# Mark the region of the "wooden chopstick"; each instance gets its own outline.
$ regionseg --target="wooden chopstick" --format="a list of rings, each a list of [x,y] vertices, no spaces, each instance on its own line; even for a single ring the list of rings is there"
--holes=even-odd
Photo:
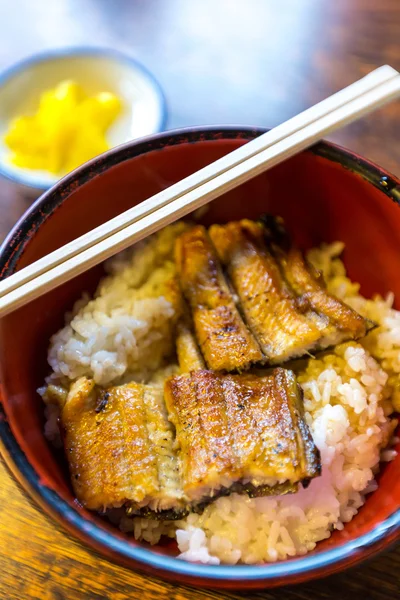
[[[231,168],[210,179],[158,208],[145,216],[81,252],[23,284],[0,298],[0,316],[3,316],[81,273],[116,253],[209,202],[228,191],[313,144],[334,130],[368,113],[400,95],[400,74],[366,92],[361,94],[351,101],[312,121],[302,128],[297,128],[295,132],[242,161]]]
[[[393,79],[398,75],[397,71],[386,65],[375,70],[363,78],[259,137],[166,189],[82,236],[65,245],[61,248],[40,259],[28,267],[14,274],[0,283],[0,298],[15,289],[91,247],[121,230],[145,217],[201,185],[218,176],[244,161],[263,151],[292,134],[342,106],[347,104],[363,94],[368,92]]]

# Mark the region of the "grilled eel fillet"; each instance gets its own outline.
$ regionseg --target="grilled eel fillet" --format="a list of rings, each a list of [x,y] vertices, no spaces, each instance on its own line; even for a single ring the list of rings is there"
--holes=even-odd
[[[266,230],[262,224],[247,220],[211,226],[209,233],[221,261],[226,269],[233,287],[238,296],[242,313],[246,323],[257,340],[268,363],[275,364],[306,354],[313,350],[320,350],[348,340],[362,338],[373,325],[341,301],[327,293],[321,281],[306,263],[300,251],[290,243],[286,249],[277,242],[277,236]],[[267,247],[266,238],[269,236],[271,243]]]
[[[246,369],[254,362],[259,362],[263,357],[260,349],[253,336],[242,320],[231,294],[218,260],[205,228],[201,226],[195,226],[177,239],[175,249],[176,264],[182,290],[191,309],[196,337],[206,363],[210,369],[227,371]]]
[[[162,389],[134,383],[103,389],[96,388],[94,382],[82,377],[73,384],[61,412],[61,421],[65,446],[73,487],[78,500],[90,510],[104,511],[108,508],[124,506],[140,512],[142,508],[151,509],[155,511],[184,508],[184,503],[175,453],[173,449],[174,439],[173,430],[166,413]]]
[[[296,491],[299,481],[306,485],[311,478],[319,474],[320,466],[318,451],[302,418],[301,393],[293,372],[277,369],[265,377],[223,375],[204,370],[170,378],[165,385],[165,404],[161,390],[146,385],[131,383],[102,390],[84,377],[73,384],[61,409],[61,420],[65,450],[76,497],[86,508],[102,512],[109,508],[124,507],[127,513],[164,519],[180,518],[192,510],[199,512],[218,496],[236,492],[262,496]],[[175,426],[175,433],[168,416]]]
[[[227,492],[246,492],[253,496],[262,496],[296,491],[300,481],[305,487],[311,479],[320,474],[320,458],[302,414],[302,394],[293,372],[280,368],[263,377],[248,374],[238,375],[224,375],[205,370],[194,371],[189,375],[174,376],[165,384],[165,399],[168,411],[176,431],[176,441],[183,491],[189,502],[200,502]]]
[[[376,326],[371,320],[364,318],[346,304],[326,291],[323,276],[307,263],[299,249],[294,245],[284,227],[282,219],[270,216],[263,219],[262,227],[266,242],[278,263],[283,274],[296,296],[299,304],[325,316],[335,328],[340,339],[336,343],[350,339],[357,339],[366,335],[370,330]]]
[[[189,373],[196,370],[205,369],[205,364],[192,329],[190,323],[190,319],[184,318],[178,322],[176,334],[176,349],[179,367],[182,373]]]

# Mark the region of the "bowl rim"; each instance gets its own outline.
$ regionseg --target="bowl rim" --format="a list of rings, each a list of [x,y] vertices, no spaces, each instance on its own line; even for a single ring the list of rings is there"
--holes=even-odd
[[[0,451],[15,477],[36,500],[44,510],[80,539],[95,547],[103,554],[127,566],[150,571],[170,579],[179,576],[189,582],[195,580],[211,587],[227,587],[242,588],[278,585],[308,580],[327,575],[358,563],[392,544],[400,538],[400,507],[370,531],[356,539],[334,548],[280,562],[261,565],[206,565],[186,562],[175,558],[159,554],[150,549],[131,545],[98,524],[87,519],[55,491],[46,486],[27,458],[13,434],[2,405],[0,396]],[[199,142],[208,140],[251,139],[263,133],[266,129],[241,126],[214,126],[179,129],[145,137],[114,148],[84,164],[58,182],[31,205],[11,231],[0,247],[0,280],[12,272],[28,241],[26,234],[29,229],[31,234],[34,217],[37,229],[68,196],[67,189],[73,183],[76,187],[92,179],[114,165],[152,150],[186,142]],[[329,142],[320,142],[307,151],[341,164],[346,168],[365,179],[400,206],[400,179],[354,153]]]
[[[153,74],[143,63],[123,52],[112,48],[97,46],[70,46],[66,47],[50,49],[27,56],[7,67],[0,72],[0,88],[16,76],[21,73],[40,63],[53,62],[75,57],[92,58],[110,58],[116,62],[125,64],[137,72],[150,83],[157,101],[159,117],[154,131],[147,135],[153,135],[166,129],[168,115],[168,107],[165,94],[158,80]],[[43,192],[49,189],[62,178],[57,179],[39,180],[33,184],[28,182],[24,176],[24,168],[17,171],[9,169],[4,161],[0,161],[0,175],[13,182],[31,189],[36,189]]]

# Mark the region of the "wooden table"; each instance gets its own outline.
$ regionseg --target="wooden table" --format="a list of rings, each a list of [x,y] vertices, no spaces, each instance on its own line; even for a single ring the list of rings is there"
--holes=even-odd
[[[192,124],[235,123],[273,126],[363,75],[376,66],[387,63],[400,70],[400,0],[388,0],[232,0],[66,0],[59,2],[15,0],[0,3],[0,68],[33,52],[59,45],[106,45],[128,52],[144,62],[155,74],[164,88],[168,100],[170,128]],[[39,511],[0,463],[0,597],[9,600],[30,598],[60,600],[96,599],[189,600],[234,598],[261,599],[283,598],[290,600],[302,598],[383,599],[400,597],[400,548],[392,550],[366,565],[322,581],[282,590],[243,594],[196,590],[145,577],[110,563],[72,539]],[[395,173],[400,174],[400,102],[386,108],[336,134],[332,139],[365,155]],[[0,240],[32,201],[16,190],[12,184],[0,180]]]

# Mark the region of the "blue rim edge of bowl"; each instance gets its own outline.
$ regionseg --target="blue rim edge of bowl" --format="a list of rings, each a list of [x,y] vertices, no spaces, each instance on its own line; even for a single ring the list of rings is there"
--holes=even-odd
[[[166,127],[168,115],[167,101],[163,90],[160,84],[151,71],[140,62],[126,54],[114,49],[105,47],[87,46],[71,46],[73,47],[58,48],[34,54],[17,62],[3,70],[0,74],[0,87],[13,77],[27,68],[33,65],[50,60],[59,58],[60,59],[77,56],[96,56],[112,58],[117,61],[126,63],[133,67],[140,72],[150,81],[155,93],[158,98],[159,110],[159,118],[155,131],[148,135],[152,135],[164,131]],[[22,175],[20,176],[7,168],[5,164],[0,162],[0,175],[7,179],[25,187],[45,191],[51,188],[57,181],[52,184],[38,181],[37,183],[33,184],[27,182]]]
[[[366,534],[338,547],[282,562],[251,566],[242,565],[228,566],[214,566],[191,563],[156,553],[145,548],[133,546],[94,523],[87,520],[75,510],[56,492],[43,484],[13,435],[0,400],[0,445],[5,460],[15,477],[36,499],[42,507],[58,521],[74,531],[79,539],[90,537],[106,555],[110,551],[126,565],[130,561],[134,561],[140,571],[141,566],[166,572],[170,578],[174,575],[197,579],[205,578],[211,586],[227,580],[238,584],[242,582],[269,583],[276,579],[287,578],[287,582],[296,577],[309,579],[327,575],[360,562],[394,543],[400,537],[400,508]],[[176,144],[221,139],[238,139],[249,140],[263,133],[266,129],[238,126],[221,126],[217,127],[197,127],[169,131],[139,139],[112,149],[75,170],[57,183],[57,190],[52,188],[43,194],[20,219],[6,238],[0,248],[0,280],[10,274],[29,240],[23,238],[27,230],[33,227],[34,231],[62,204],[70,184],[74,181],[78,186],[97,176],[109,167],[149,151]],[[333,143],[321,142],[308,150],[315,154],[341,164],[376,187],[400,206],[400,180],[368,161]]]

